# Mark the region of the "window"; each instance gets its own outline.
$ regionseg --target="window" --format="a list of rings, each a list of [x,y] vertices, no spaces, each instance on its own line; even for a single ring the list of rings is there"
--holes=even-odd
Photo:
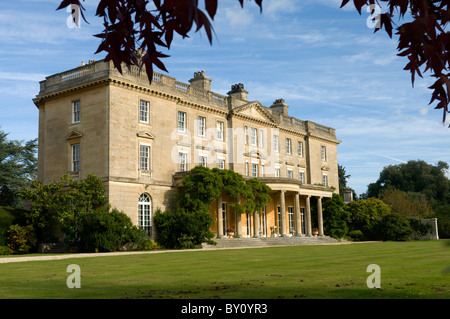
[[[249,165],[248,161],[246,161],[245,166],[245,176],[249,176]]]
[[[305,211],[305,207],[301,207],[300,209],[301,221],[301,230],[302,234],[305,234],[306,232],[306,226]]]
[[[217,140],[222,141],[223,141],[224,137],[223,133],[224,127],[224,123],[220,121],[217,121]]]
[[[274,135],[273,138],[273,149],[275,152],[279,152],[279,139],[278,135]]]
[[[217,165],[218,163],[217,167],[220,169],[225,169],[225,159],[223,158],[218,158]]]
[[[198,135],[204,137],[205,137],[206,133],[206,118],[201,116],[199,116],[198,119]]]
[[[290,138],[286,138],[286,153],[288,154],[292,154],[291,140]]]
[[[150,146],[148,145],[142,145],[141,143],[140,148],[140,169],[142,170],[149,171],[150,169]]]
[[[321,157],[322,161],[326,161],[326,148],[325,146],[321,146]]]
[[[328,183],[327,174],[323,174],[322,177],[323,184],[324,186],[328,186]]]
[[[244,126],[244,144],[247,145],[248,143],[248,130],[247,126]]]
[[[258,164],[254,163],[252,163],[252,177],[258,177]]]
[[[72,144],[72,171],[77,172],[80,170],[80,144]]]
[[[264,148],[264,134],[262,129],[259,130],[260,134],[259,139],[259,144],[260,144],[259,146],[260,148]]]
[[[259,176],[264,177],[265,175],[265,164],[261,164],[261,175]]]
[[[298,155],[299,157],[303,157],[303,142],[299,141],[298,142]]]
[[[275,167],[275,177],[280,177],[280,168],[279,167]]]
[[[287,177],[289,178],[293,178],[293,170],[291,169],[287,169]]]
[[[149,195],[144,193],[140,195],[138,203],[138,224],[139,228],[144,229],[149,236],[151,236],[151,199]]]
[[[186,132],[186,113],[184,112],[179,111],[178,114],[178,131],[181,132]]]
[[[299,178],[301,183],[305,183],[305,175],[304,171],[299,171]]]
[[[147,123],[149,123],[149,103],[150,102],[141,100],[140,103],[140,117],[139,115],[140,122]]]
[[[253,146],[257,146],[257,129],[255,128],[251,128],[251,145]]]
[[[183,152],[179,152],[179,171],[187,171],[187,153]]]
[[[227,204],[226,202],[222,202],[222,210],[223,226],[223,234],[226,234],[226,230],[228,229],[227,224]]]
[[[80,121],[80,113],[81,111],[80,100],[77,100],[72,102],[72,123],[79,123]]]
[[[200,155],[199,158],[199,165],[204,166],[202,167],[207,167],[207,156],[205,155]]]
[[[262,209],[262,236],[265,237],[267,236],[267,222],[266,211],[266,207],[265,205]]]
[[[288,206],[288,211],[289,227],[289,233],[292,234],[295,232],[294,227],[293,208],[292,206]]]

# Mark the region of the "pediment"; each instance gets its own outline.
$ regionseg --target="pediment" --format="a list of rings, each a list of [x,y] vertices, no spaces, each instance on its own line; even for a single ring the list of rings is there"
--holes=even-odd
[[[255,102],[251,102],[233,109],[233,114],[242,116],[247,118],[265,122],[275,123],[276,122],[270,111],[269,111],[257,101]]]
[[[141,138],[152,139],[156,138],[155,137],[153,134],[147,131],[141,131],[137,133],[137,136]]]
[[[66,140],[76,139],[77,138],[81,138],[83,135],[84,134],[79,131],[73,130],[75,131],[71,131],[66,137]]]

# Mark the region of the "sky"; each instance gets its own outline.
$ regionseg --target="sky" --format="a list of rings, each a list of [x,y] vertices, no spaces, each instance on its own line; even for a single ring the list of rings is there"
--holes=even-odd
[[[214,37],[211,46],[204,31],[190,33],[190,38],[175,37],[170,50],[161,51],[171,56],[163,60],[169,75],[186,84],[196,71],[205,70],[207,76],[212,78],[212,91],[225,95],[235,83],[244,83],[250,101],[257,100],[268,107],[277,99],[284,98],[289,107],[289,115],[335,128],[338,140],[343,141],[338,146],[338,161],[349,175],[348,184],[359,195],[367,191],[367,185],[376,181],[383,167],[413,160],[423,160],[433,165],[440,161],[450,163],[450,121],[442,123],[442,112],[430,104],[432,78],[426,72],[423,78],[417,78],[413,88],[409,71],[402,70],[407,62],[406,58],[397,56],[397,35],[390,39],[384,30],[374,33],[367,22],[369,15],[364,8],[360,16],[350,4],[340,10],[341,0],[263,0],[263,11],[252,1],[244,1],[244,10],[240,6],[238,0],[221,0],[213,23]],[[39,83],[47,76],[74,68],[91,59],[99,60],[105,57],[104,53],[95,54],[100,40],[92,36],[103,31],[102,19],[94,15],[99,0],[85,0],[87,23],[82,20],[79,28],[70,28],[67,22],[70,14],[64,10],[55,11],[61,0],[16,0],[2,2],[0,12],[0,129],[8,133],[8,139],[26,141],[38,137],[38,111],[32,100],[39,92]]]

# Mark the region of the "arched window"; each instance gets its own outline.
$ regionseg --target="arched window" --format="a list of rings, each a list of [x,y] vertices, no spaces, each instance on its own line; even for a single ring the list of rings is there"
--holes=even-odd
[[[146,231],[149,236],[151,236],[152,231],[151,222],[151,198],[148,194],[144,193],[140,195],[138,205],[138,226]]]

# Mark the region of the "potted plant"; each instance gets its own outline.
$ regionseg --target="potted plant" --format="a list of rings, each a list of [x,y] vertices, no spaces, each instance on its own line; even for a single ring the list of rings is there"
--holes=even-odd
[[[235,233],[235,230],[232,228],[228,228],[227,231],[227,237],[229,238],[233,238]]]
[[[313,236],[318,236],[319,232],[319,229],[317,228],[312,228],[312,232]]]

